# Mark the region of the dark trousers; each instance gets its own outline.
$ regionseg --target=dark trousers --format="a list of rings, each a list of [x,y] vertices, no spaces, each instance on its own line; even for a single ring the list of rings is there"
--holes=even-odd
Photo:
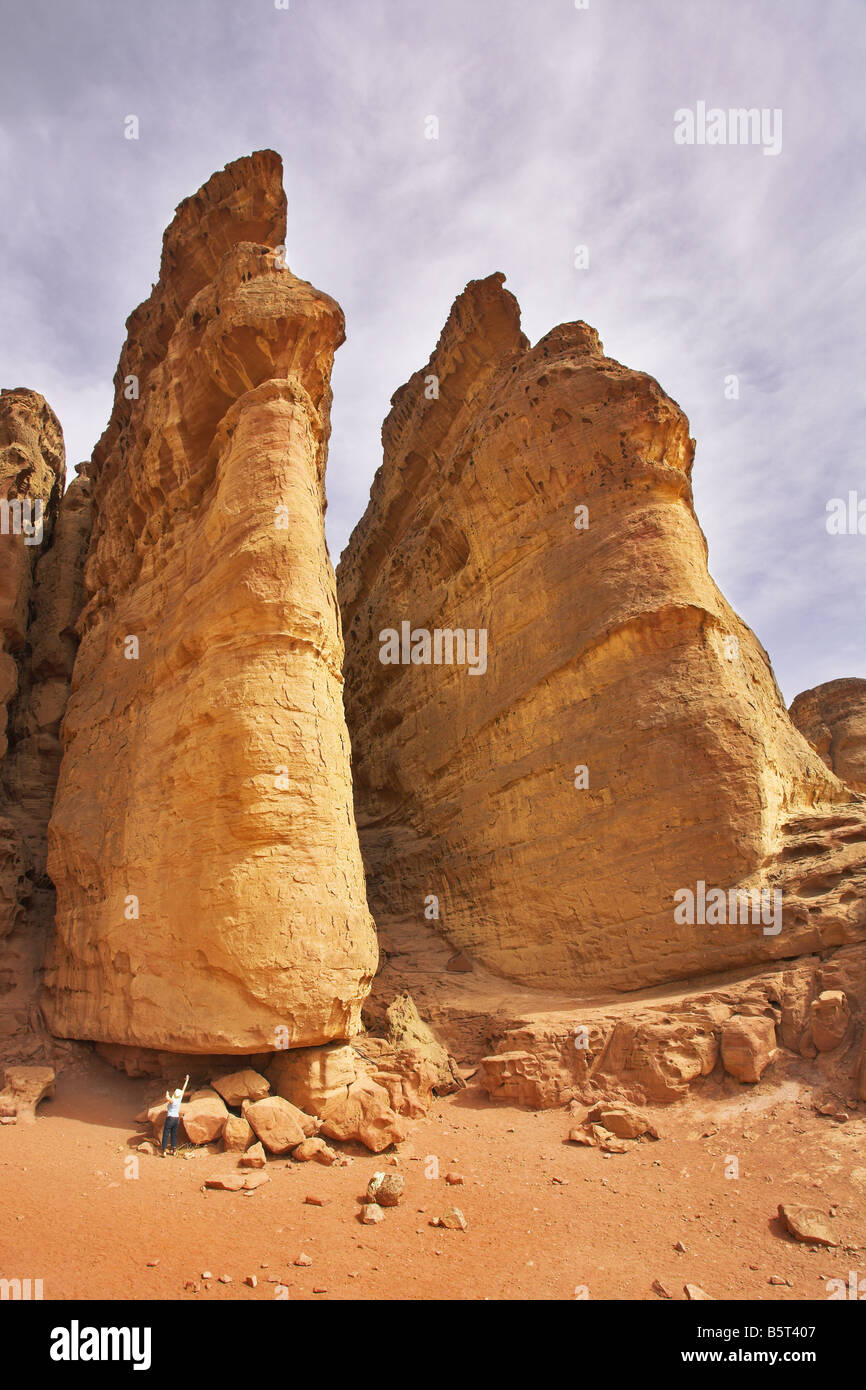
[[[173,1116],[167,1115],[164,1124],[161,1145],[163,1151],[168,1143],[172,1149],[176,1149],[179,1120],[179,1116]]]

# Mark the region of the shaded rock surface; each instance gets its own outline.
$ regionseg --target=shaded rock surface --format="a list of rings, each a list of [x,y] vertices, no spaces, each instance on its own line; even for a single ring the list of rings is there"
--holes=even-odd
[[[83,567],[90,527],[89,484],[80,475],[62,496],[65,454],[60,424],[42,395],[21,388],[0,392],[0,505],[0,577],[0,1056],[50,1059],[57,1053],[45,1031],[37,998],[46,938],[53,924],[55,891],[46,871],[47,829],[61,758],[60,727],[66,704],[77,644],[75,624],[83,602]]]
[[[114,410],[90,464],[95,519],[85,571],[87,602],[77,627],[81,639],[63,731],[63,762],[49,833],[48,871],[57,889],[57,927],[47,964],[45,1007],[53,1032],[68,1037],[184,1053],[254,1054],[352,1036],[377,959],[352,811],[349,745],[342,708],[342,635],[323,527],[332,359],[345,334],[338,304],[280,266],[274,249],[285,242],[286,210],[279,156],[265,150],[229,165],[180,206],[165,235],[159,279],[149,299],[131,315],[117,373]]]

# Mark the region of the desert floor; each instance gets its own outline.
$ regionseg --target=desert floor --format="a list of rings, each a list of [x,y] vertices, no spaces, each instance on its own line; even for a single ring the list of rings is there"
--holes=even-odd
[[[698,1284],[716,1299],[826,1300],[825,1280],[866,1276],[866,1115],[854,1113],[844,1124],[816,1114],[806,1093],[793,1082],[735,1090],[652,1111],[662,1138],[631,1144],[627,1154],[611,1156],[563,1142],[573,1121],[564,1110],[536,1113],[491,1102],[475,1087],[437,1102],[427,1118],[415,1122],[396,1162],[407,1183],[402,1201],[378,1227],[360,1224],[360,1199],[373,1172],[395,1168],[393,1159],[343,1144],[354,1161],[344,1169],[278,1159],[268,1162],[269,1182],[252,1194],[201,1190],[205,1177],[236,1168],[236,1157],[205,1149],[167,1158],[140,1156],[137,1177],[127,1177],[132,1139],[144,1129],[133,1121],[154,1084],[127,1079],[94,1057],[86,1066],[60,1075],[55,1099],[42,1102],[36,1123],[0,1126],[0,1277],[42,1278],[45,1299],[265,1299],[288,1299],[653,1300],[655,1280],[679,1300],[687,1283]],[[832,1210],[840,1248],[816,1249],[798,1244],[782,1231],[776,1213],[781,1200]],[[456,1204],[469,1222],[466,1232],[430,1227],[429,1221]],[[731,1155],[739,1161],[739,1178],[725,1177]],[[463,1185],[446,1185],[445,1173],[461,1174]]]

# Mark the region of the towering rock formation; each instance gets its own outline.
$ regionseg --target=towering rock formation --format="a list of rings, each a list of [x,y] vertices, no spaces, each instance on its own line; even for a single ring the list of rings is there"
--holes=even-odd
[[[860,939],[866,936],[866,812],[797,732],[789,719],[764,649],[726,602],[708,575],[706,543],[694,513],[690,480],[694,450],[686,416],[653,379],[606,358],[595,331],[583,323],[561,324],[531,348],[520,329],[518,304],[497,275],[470,284],[458,298],[430,361],[395,395],[383,431],[384,456],[367,510],[339,564],[338,587],[346,636],[346,709],[355,758],[356,812],[376,919],[414,916],[419,934],[438,926],[450,942],[502,976],[558,990],[631,989]],[[759,903],[729,893],[766,889],[766,920],[755,920]]]
[[[33,1055],[44,1046],[36,1001],[39,971],[54,910],[54,892],[46,873],[46,833],[60,762],[59,728],[66,702],[77,641],[74,629],[82,598],[82,567],[89,523],[86,480],[78,478],[63,497],[64,449],[60,424],[43,398],[33,391],[18,389],[0,393],[0,726],[0,1046],[7,1057]]]
[[[797,696],[790,707],[790,715],[795,725],[816,749],[825,762],[840,779],[859,792],[866,793],[866,678],[843,678],[824,683]]]
[[[49,870],[57,889],[57,928],[47,971],[46,1015],[60,1036],[193,1053],[254,1053],[351,1036],[377,960],[352,809],[349,748],[342,707],[342,637],[323,525],[332,361],[345,332],[340,306],[283,267],[286,205],[279,156],[266,150],[234,162],[179,207],[164,239],[159,282],[131,318],[117,373],[114,412],[90,464],[95,514],[73,686],[64,727],[64,758],[50,830]]]

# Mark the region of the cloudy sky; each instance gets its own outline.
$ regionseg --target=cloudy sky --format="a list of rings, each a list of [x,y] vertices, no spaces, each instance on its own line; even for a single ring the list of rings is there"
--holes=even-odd
[[[863,337],[866,318],[866,140],[866,5],[856,0],[591,0],[580,10],[573,0],[288,0],[287,10],[267,0],[2,0],[2,82],[0,86],[0,385],[39,389],[61,417],[71,465],[87,457],[107,420],[125,319],[157,276],[162,233],[177,203],[231,159],[269,145],[282,154],[289,205],[288,264],[342,302],[349,338],[336,359],[327,534],[335,563],[367,500],[390,396],[429,356],[453,299],[467,281],[501,269],[521,304],[525,330],[533,343],[556,323],[582,317],[598,329],[609,356],[653,374],[688,413],[696,440],[695,497],[715,579],[770,652],[785,697],[835,676],[866,675],[866,536],[827,534],[826,503],[853,490],[866,500]],[[781,112],[782,151],[765,156],[761,145],[678,145],[674,112],[707,108],[753,107]],[[140,140],[124,139],[124,118],[139,116]],[[589,268],[575,267],[575,246],[587,246]],[[726,398],[726,378],[739,380],[739,399]],[[431,114],[439,120],[439,139],[426,139]]]

